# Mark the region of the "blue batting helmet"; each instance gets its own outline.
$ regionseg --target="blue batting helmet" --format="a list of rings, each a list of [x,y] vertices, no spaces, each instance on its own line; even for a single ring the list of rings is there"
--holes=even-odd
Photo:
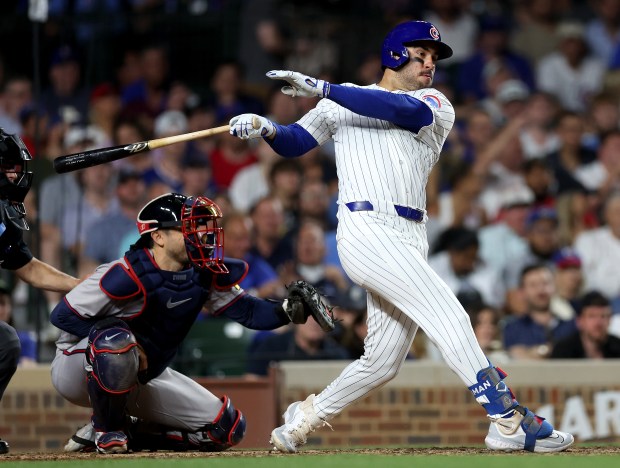
[[[441,37],[439,32],[433,24],[425,21],[410,21],[400,24],[393,28],[387,35],[384,40],[382,50],[382,66],[393,69],[397,69],[406,64],[409,60],[409,55],[406,46],[420,41],[428,41],[435,42],[438,48],[438,59],[444,59],[452,56],[453,52],[449,46],[441,41]]]

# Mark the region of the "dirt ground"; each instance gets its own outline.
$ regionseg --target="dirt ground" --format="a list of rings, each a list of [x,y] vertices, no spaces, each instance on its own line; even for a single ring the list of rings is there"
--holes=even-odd
[[[186,452],[182,453],[174,452],[143,452],[113,455],[114,458],[202,458],[225,457],[280,457],[306,455],[366,454],[375,455],[407,456],[426,455],[483,455],[494,456],[503,454],[503,452],[491,452],[483,448],[463,447],[436,447],[434,448],[404,448],[388,449],[382,448],[323,450],[303,450],[296,454],[284,454],[272,451],[262,450],[232,450],[218,453]],[[99,455],[92,453],[11,453],[1,458],[6,461],[60,460],[68,460],[91,459]],[[591,455],[620,455],[620,446],[595,446],[581,447],[577,446],[552,456]],[[529,456],[526,452],[515,452],[514,455]]]

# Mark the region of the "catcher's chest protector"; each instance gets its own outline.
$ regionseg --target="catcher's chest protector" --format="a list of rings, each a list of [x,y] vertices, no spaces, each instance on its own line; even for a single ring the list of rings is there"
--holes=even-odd
[[[192,268],[178,272],[165,271],[157,268],[147,250],[130,250],[125,257],[133,274],[123,273],[140,287],[144,303],[141,312],[126,321],[147,354],[149,363],[149,377],[153,378],[163,371],[175,356],[178,347],[185,337],[209,296],[212,280],[210,272],[199,272]],[[202,287],[203,283],[210,287]],[[101,286],[104,287],[104,279]]]

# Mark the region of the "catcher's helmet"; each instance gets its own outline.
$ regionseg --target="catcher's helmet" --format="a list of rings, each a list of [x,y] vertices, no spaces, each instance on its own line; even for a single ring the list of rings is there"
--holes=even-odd
[[[23,202],[32,184],[32,172],[28,171],[27,164],[32,158],[27,148],[19,136],[7,133],[0,127],[0,200],[3,208],[2,215],[4,219],[8,219],[20,229],[27,230],[28,226],[25,220],[25,208]]]
[[[441,41],[441,37],[439,32],[433,24],[425,21],[410,21],[400,24],[393,28],[385,37],[382,48],[382,66],[396,70],[406,64],[409,60],[409,54],[406,46],[421,41],[430,41],[436,43],[438,50],[438,59],[444,59],[452,56],[453,52],[449,46]]]
[[[216,273],[228,273],[227,269],[223,262],[223,229],[218,227],[217,220],[222,217],[221,209],[212,201],[205,197],[189,197],[176,193],[170,193],[159,196],[147,203],[138,214],[137,225],[142,240],[146,234],[159,229],[180,229],[183,235],[187,254],[190,261],[195,267],[202,269],[208,269]]]

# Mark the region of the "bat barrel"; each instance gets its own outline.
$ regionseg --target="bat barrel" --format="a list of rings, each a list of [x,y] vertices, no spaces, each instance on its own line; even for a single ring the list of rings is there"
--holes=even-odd
[[[131,156],[133,154],[148,150],[148,142],[140,142],[127,145],[122,145],[118,146],[92,150],[59,157],[53,161],[54,170],[58,173],[63,173],[70,172],[102,164]]]

